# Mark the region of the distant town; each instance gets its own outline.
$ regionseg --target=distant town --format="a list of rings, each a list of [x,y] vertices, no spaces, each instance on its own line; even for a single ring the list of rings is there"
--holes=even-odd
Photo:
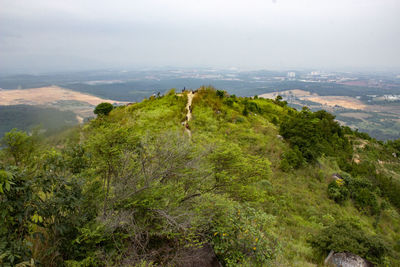
[[[0,80],[0,104],[4,114],[10,110],[23,109],[19,105],[28,105],[40,108],[55,108],[66,114],[66,121],[73,123],[81,122],[93,115],[93,105],[99,101],[107,100],[113,103],[128,103],[137,102],[156,94],[163,94],[173,88],[177,91],[185,89],[196,89],[203,85],[211,85],[232,95],[253,97],[258,96],[269,98],[275,98],[278,94],[293,107],[297,109],[307,106],[313,110],[324,109],[334,114],[339,122],[345,125],[365,131],[379,139],[389,139],[400,138],[400,74],[391,72],[382,73],[348,72],[342,72],[315,70],[287,70],[283,71],[265,70],[255,70],[251,71],[232,68],[226,69],[202,68],[171,68],[128,70],[102,70],[81,72],[34,75],[3,75]],[[11,129],[12,122],[3,123],[4,131]],[[24,106],[23,112],[29,108]],[[70,118],[76,117],[75,122]]]

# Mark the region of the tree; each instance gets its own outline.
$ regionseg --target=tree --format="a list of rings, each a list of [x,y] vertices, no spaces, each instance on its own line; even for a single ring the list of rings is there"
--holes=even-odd
[[[109,114],[113,109],[114,108],[112,104],[105,102],[103,102],[96,106],[95,111],[94,109],[94,114],[99,115],[105,115],[105,116]]]
[[[344,134],[342,129],[338,123],[334,120],[334,116],[325,111],[311,112],[307,107],[303,107],[302,111],[296,113],[286,117],[280,125],[279,132],[289,143],[293,147],[297,146],[305,160],[309,163],[315,163],[319,157],[323,154],[331,156],[349,156],[352,152],[351,146]]]
[[[1,219],[0,228],[0,266],[15,266],[15,264],[27,261],[31,258],[30,242],[25,238],[30,234],[31,230],[30,224],[34,211],[32,203],[34,199],[32,181],[24,174],[20,172],[14,165],[10,170],[0,170],[0,215]]]
[[[223,98],[225,95],[225,91],[221,90],[218,90],[217,89],[216,94],[219,98]]]
[[[9,132],[5,134],[2,140],[2,145],[5,146],[5,151],[10,155],[11,155],[14,160],[15,165],[19,165],[23,162],[28,159],[34,150],[35,146],[34,138],[32,136],[28,136],[25,132],[16,130],[15,128]]]

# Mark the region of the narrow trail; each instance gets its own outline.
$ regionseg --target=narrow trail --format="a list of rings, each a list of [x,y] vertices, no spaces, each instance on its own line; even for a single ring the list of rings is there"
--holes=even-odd
[[[188,99],[186,107],[187,110],[186,119],[184,123],[185,129],[185,131],[188,135],[191,140],[191,130],[190,130],[188,122],[191,120],[192,116],[192,102],[194,95],[193,91],[189,91],[189,93],[187,95]]]

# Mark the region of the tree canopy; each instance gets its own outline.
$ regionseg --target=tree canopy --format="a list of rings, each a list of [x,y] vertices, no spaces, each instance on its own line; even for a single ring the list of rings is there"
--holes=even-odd
[[[111,104],[107,102],[104,102],[97,105],[94,110],[94,114],[99,115],[107,115],[113,110],[114,106]]]

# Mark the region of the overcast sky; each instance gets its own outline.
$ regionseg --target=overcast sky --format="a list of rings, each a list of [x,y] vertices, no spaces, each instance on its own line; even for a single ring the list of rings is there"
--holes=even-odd
[[[303,68],[326,69],[367,69],[372,70],[395,69],[400,70],[400,0],[0,0],[0,72],[38,72],[113,68],[128,69],[136,67],[168,66],[189,67],[205,66],[226,68],[233,67],[248,69],[290,69]]]

